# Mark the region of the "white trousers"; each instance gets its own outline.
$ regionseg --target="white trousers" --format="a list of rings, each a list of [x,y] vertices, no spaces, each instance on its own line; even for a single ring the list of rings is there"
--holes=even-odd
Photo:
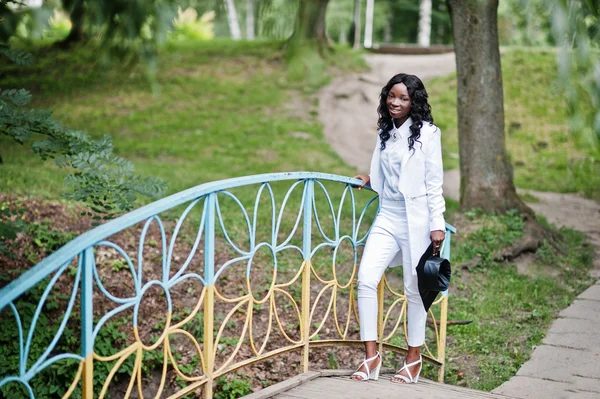
[[[426,313],[419,293],[417,276],[412,273],[409,245],[408,227],[405,202],[399,201],[382,200],[380,210],[369,233],[361,261],[358,276],[358,306],[360,322],[360,334],[363,341],[377,341],[377,316],[378,308],[377,287],[386,269],[400,251],[402,255],[403,274],[405,293],[408,303],[407,307],[408,345],[412,347],[421,347],[424,343],[425,337]]]

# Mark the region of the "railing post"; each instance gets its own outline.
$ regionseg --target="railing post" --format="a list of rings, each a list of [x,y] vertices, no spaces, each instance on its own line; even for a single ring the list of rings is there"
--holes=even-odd
[[[94,393],[93,362],[93,352],[94,348],[93,335],[93,278],[94,256],[93,247],[89,247],[80,253],[81,258],[78,266],[82,268],[81,291],[80,299],[81,303],[81,337],[82,341],[81,354],[84,360],[82,379],[82,395],[83,399],[93,399]]]
[[[311,237],[312,233],[312,205],[314,193],[314,180],[308,179],[305,184],[304,201],[303,208],[304,212],[303,229],[303,253],[304,257],[303,262],[302,287],[302,337],[304,345],[302,352],[302,356],[301,363],[303,372],[307,372],[309,367],[309,353],[310,331],[310,302],[311,292],[310,288],[311,272],[311,260],[310,255],[312,251]]]
[[[204,242],[205,246],[204,253],[204,277],[206,284],[206,291],[204,301],[204,335],[203,333],[204,344],[205,374],[207,378],[204,391],[204,399],[212,399],[213,395],[214,346],[214,277],[215,273],[214,266],[215,240],[215,217],[217,193],[209,193],[205,201],[206,213],[204,237]]]
[[[445,293],[442,300],[441,304],[440,327],[440,331],[438,351],[438,360],[441,364],[438,370],[438,380],[441,384],[444,382],[445,362],[445,351],[446,343],[447,323],[448,301],[448,294]]]
[[[438,381],[443,384],[445,371],[445,352],[447,336],[448,299],[448,291],[442,292],[443,298],[441,303],[440,326],[440,331],[438,347],[438,360],[441,364],[438,370]],[[450,260],[451,237],[454,232],[446,227],[445,239],[442,248],[442,257]]]
[[[378,310],[377,325],[378,349],[383,358],[383,344],[384,324],[383,326],[384,318],[384,301],[385,275],[381,280],[378,286]]]

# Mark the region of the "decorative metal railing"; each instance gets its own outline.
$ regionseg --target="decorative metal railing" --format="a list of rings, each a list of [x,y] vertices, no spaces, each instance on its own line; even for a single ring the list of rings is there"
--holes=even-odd
[[[54,367],[73,380],[58,395],[65,397],[103,398],[116,393],[118,397],[129,397],[136,387],[138,397],[181,397],[202,391],[205,398],[212,398],[214,381],[235,370],[289,352],[300,351],[301,371],[308,371],[310,347],[359,344],[355,283],[360,249],[364,245],[378,203],[373,192],[351,190],[359,182],[352,178],[318,173],[296,172],[252,176],[207,183],[163,199],[101,225],[75,239],[0,290],[0,323],[14,326],[15,367],[0,369],[0,394],[36,397],[34,380]],[[406,335],[405,300],[400,279],[389,272],[380,285],[379,348],[402,352]],[[443,294],[429,312],[431,330],[424,351],[426,361],[439,366],[439,380],[443,380],[448,298]],[[255,191],[255,200],[246,206],[233,189]],[[449,259],[452,226],[447,225],[447,237],[441,254]],[[35,337],[50,330],[51,342],[39,343]],[[272,187],[286,183],[279,200]],[[31,311],[31,298],[38,301]],[[50,321],[41,326],[42,316]],[[236,212],[244,217],[232,218]]]

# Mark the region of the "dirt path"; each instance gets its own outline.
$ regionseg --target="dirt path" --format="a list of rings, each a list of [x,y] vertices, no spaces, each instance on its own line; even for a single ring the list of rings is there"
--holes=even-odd
[[[425,81],[433,77],[447,75],[455,70],[455,60],[453,52],[447,54],[410,56],[388,55],[368,55],[366,58],[371,67],[370,72],[337,78],[320,93],[319,117],[324,126],[325,137],[332,147],[347,163],[356,167],[359,172],[367,174],[375,141],[378,97],[382,86],[396,73],[403,72],[416,74]],[[535,203],[528,203],[537,213],[546,217],[548,221],[558,226],[566,226],[586,233],[597,248],[596,267],[592,274],[600,279],[600,204],[577,195],[546,192],[526,191],[540,200]],[[445,172],[444,193],[449,198],[458,199],[460,178],[458,169]]]
[[[433,77],[450,73],[455,70],[455,59],[453,53],[436,55],[405,56],[372,54],[365,57],[371,67],[371,71],[365,73],[337,78],[321,91],[319,99],[319,117],[324,126],[325,137],[335,151],[349,164],[356,167],[358,171],[363,173],[367,172],[376,138],[376,130],[378,98],[382,88],[393,75],[402,72],[415,74],[426,80]]]

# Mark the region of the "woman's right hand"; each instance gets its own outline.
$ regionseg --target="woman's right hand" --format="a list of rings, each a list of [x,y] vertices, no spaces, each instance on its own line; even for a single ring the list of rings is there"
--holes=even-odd
[[[358,190],[360,190],[368,184],[370,184],[370,177],[371,176],[367,175],[360,174],[353,177],[356,179],[358,179],[362,180],[362,184],[358,187]]]

